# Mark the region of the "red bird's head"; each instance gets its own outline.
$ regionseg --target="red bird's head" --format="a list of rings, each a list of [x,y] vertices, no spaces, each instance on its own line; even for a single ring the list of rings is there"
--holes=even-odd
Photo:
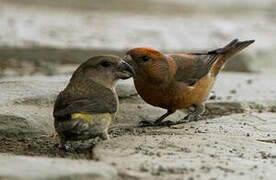
[[[168,57],[160,52],[151,48],[142,47],[136,48],[129,50],[124,58],[124,60],[134,67],[135,73],[134,79],[138,78],[142,78],[144,80],[148,82],[155,83],[161,83],[170,79],[170,65],[168,59]]]

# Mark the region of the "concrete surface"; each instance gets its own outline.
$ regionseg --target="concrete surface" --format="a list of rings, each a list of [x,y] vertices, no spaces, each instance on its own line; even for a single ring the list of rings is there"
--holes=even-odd
[[[67,153],[57,148],[58,140],[50,137],[54,130],[52,112],[54,100],[58,92],[63,89],[69,80],[69,76],[54,76],[50,77],[44,76],[18,77],[3,78],[0,82],[1,111],[0,120],[0,153],[10,153],[12,158],[16,155],[22,155],[52,157],[60,157],[74,159],[87,159],[99,161],[112,166],[118,171],[119,178],[124,179],[232,179],[240,178],[245,179],[270,179],[275,176],[276,168],[275,164],[276,150],[275,142],[276,132],[275,126],[276,118],[275,114],[276,106],[274,86],[275,86],[275,79],[271,79],[271,75],[265,74],[222,73],[215,84],[214,90],[215,98],[207,101],[206,106],[205,120],[187,123],[175,126],[159,128],[141,128],[137,126],[140,120],[154,120],[166,111],[146,104],[136,93],[131,80],[123,81],[119,83],[117,90],[120,97],[120,109],[116,119],[108,130],[112,140],[91,142],[75,142],[68,145],[72,147]],[[185,111],[178,111],[166,119],[177,120],[187,115]],[[34,156],[34,163],[41,161]],[[65,162],[70,167],[72,162]],[[45,174],[50,173],[46,169]],[[14,161],[9,161],[12,165]]]
[[[144,133],[135,132],[106,141],[98,145],[94,150],[94,154],[99,160],[110,164],[114,164],[118,171],[126,177],[136,179],[211,179],[272,179],[276,174],[276,143],[264,142],[260,140],[275,139],[276,133],[276,114],[268,113],[254,114],[241,114],[222,117],[205,121],[193,122],[169,128],[152,128],[144,129]]]
[[[0,162],[1,166],[0,171],[0,179],[7,180],[50,180],[63,180],[65,179],[70,180],[74,180],[78,179],[83,180],[92,180],[90,179],[99,180],[117,180],[117,174],[116,170],[112,167],[100,162],[96,162],[81,160],[72,160],[57,158],[43,158],[23,156],[17,156],[5,154],[0,154]]]

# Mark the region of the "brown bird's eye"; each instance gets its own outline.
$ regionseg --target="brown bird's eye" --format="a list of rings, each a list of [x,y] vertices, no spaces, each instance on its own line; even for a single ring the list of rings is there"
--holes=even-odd
[[[145,62],[149,60],[150,58],[147,56],[142,56],[141,59]]]
[[[102,67],[107,67],[111,66],[111,63],[106,61],[103,61],[101,64]]]

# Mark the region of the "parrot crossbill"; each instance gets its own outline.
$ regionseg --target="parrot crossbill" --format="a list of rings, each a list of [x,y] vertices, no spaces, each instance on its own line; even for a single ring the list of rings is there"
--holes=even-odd
[[[98,136],[104,139],[109,139],[108,132],[108,128],[118,109],[118,98],[115,89],[117,80],[130,78],[134,73],[133,68],[119,57],[115,56],[96,56],[89,59],[78,67],[76,71],[73,74],[68,85],[58,96],[55,102],[53,116],[54,114],[54,126],[60,138],[60,142],[61,148],[65,148],[66,141],[83,140],[93,138]]]
[[[254,40],[242,41],[235,39],[224,47],[204,53],[164,54],[151,48],[140,47],[129,50],[126,54],[123,59],[131,65],[132,65],[135,71],[134,80],[135,88],[144,101],[154,106],[167,109],[166,113],[152,123],[148,121],[142,121],[142,126],[148,126],[157,125],[155,126],[178,124],[187,121],[197,120],[205,110],[204,102],[207,100],[209,93],[215,81],[218,74],[223,67],[227,59],[234,55],[254,42]],[[179,109],[188,109],[190,106],[195,108],[194,112],[189,113],[185,118],[176,122],[167,121],[162,122],[165,118]]]

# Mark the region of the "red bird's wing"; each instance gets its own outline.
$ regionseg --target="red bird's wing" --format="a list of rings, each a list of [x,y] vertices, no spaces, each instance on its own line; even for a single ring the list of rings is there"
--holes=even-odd
[[[172,58],[173,58],[175,62],[177,67],[175,77],[174,77],[176,81],[180,81],[186,83],[191,86],[193,85],[199,80],[207,74],[211,68],[214,62],[218,59],[219,55],[220,54],[196,53],[191,53],[187,54],[173,54],[168,56]]]

